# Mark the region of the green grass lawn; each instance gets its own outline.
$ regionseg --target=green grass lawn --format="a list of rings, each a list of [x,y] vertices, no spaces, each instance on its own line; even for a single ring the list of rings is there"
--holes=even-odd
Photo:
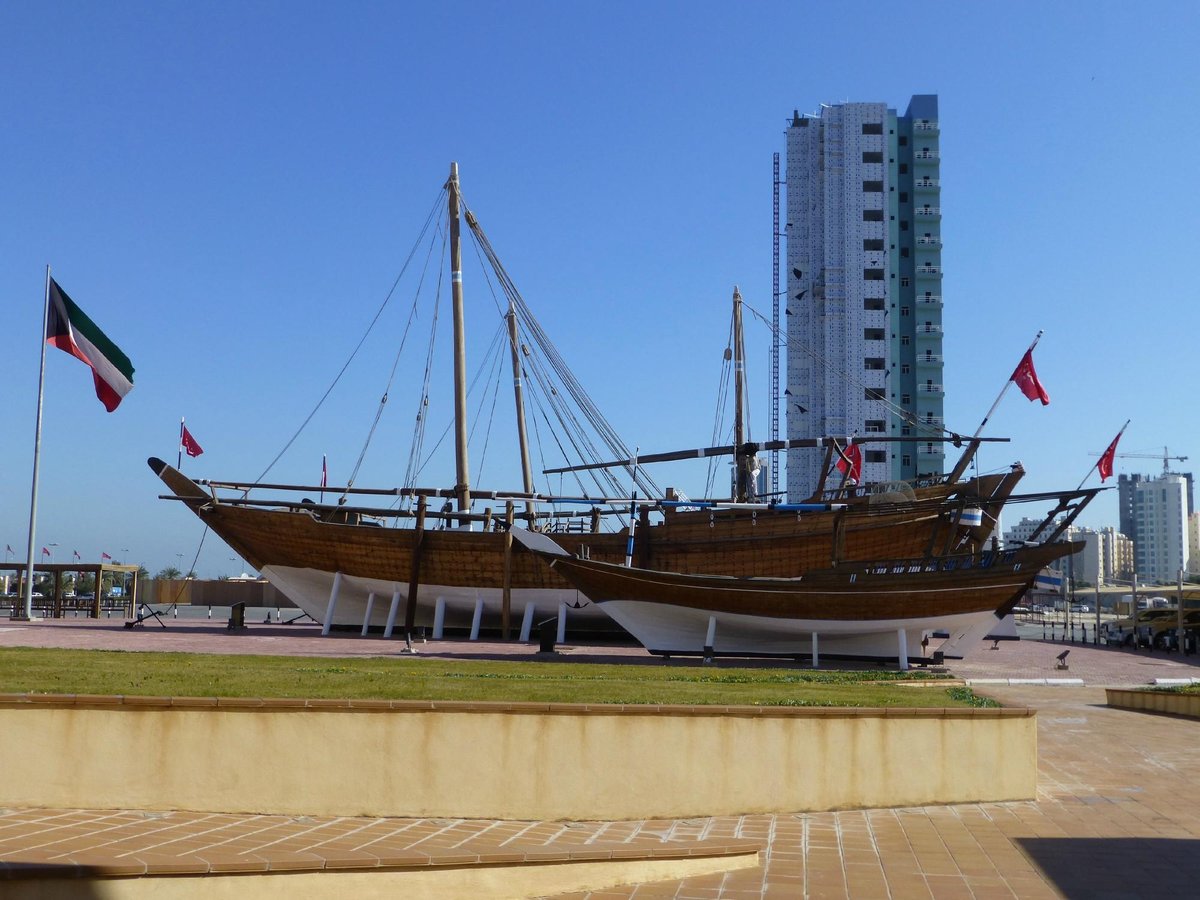
[[[918,670],[906,673],[707,667],[422,659],[354,659],[12,648],[0,650],[0,693],[105,694],[109,695],[563,702],[576,703],[890,707],[952,707],[994,705],[961,686],[936,684],[948,678]]]

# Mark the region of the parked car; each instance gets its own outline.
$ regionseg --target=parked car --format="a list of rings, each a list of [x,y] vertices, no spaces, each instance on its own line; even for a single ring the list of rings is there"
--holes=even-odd
[[[1089,613],[1094,611],[1091,605],[1084,603],[1079,603],[1071,606],[1070,611],[1073,613]]]

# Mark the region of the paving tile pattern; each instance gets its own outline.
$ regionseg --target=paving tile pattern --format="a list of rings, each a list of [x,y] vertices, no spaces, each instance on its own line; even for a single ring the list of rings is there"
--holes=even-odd
[[[0,880],[54,877],[122,877],[150,875],[197,875],[518,864],[536,862],[659,859],[756,853],[766,842],[735,839],[713,827],[716,820],[649,822],[524,822],[475,820],[239,815],[169,811],[153,812],[133,811],[0,809]]]
[[[1151,898],[1200,896],[1200,728],[1200,722],[1106,708],[1101,688],[1052,686],[1002,686],[988,692],[1005,703],[1027,705],[1039,709],[1039,785],[1037,801],[749,817],[714,821],[713,832],[739,837],[766,837],[768,847],[762,867],[702,878],[596,892],[561,895],[554,900],[748,900],[752,898]]]

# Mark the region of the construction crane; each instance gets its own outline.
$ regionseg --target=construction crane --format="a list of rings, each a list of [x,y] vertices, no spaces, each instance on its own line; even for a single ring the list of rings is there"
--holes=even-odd
[[[1173,460],[1182,462],[1187,460],[1188,456],[1173,456],[1169,455],[1168,448],[1164,446],[1162,453],[1116,453],[1115,457],[1125,458],[1161,459],[1163,463],[1163,474],[1169,473],[1169,462]],[[1097,456],[1102,456],[1103,454],[1094,452],[1090,455]]]

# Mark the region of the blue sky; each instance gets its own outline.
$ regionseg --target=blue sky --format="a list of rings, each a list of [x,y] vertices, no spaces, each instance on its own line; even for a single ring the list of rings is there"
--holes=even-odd
[[[1012,443],[985,449],[983,469],[1024,461],[1030,491],[1075,486],[1127,417],[1122,451],[1198,453],[1190,377],[1198,315],[1188,267],[1200,242],[1200,191],[1190,166],[1200,141],[1199,7],[1190,3],[667,3],[457,3],[448,8],[391,3],[72,3],[0,4],[0,282],[5,350],[0,359],[6,418],[0,449],[0,541],[25,554],[45,267],[134,361],[136,388],[114,415],[105,414],[80,363],[52,350],[47,366],[37,545],[55,544],[56,562],[108,552],[155,570],[192,561],[202,529],[183,509],[163,501],[145,457],[175,458],[180,416],[207,451],[183,467],[197,477],[253,480],[278,453],[333,379],[389,290],[450,166],[458,160],[465,194],[522,292],[596,401],[629,444],[651,451],[709,444],[733,285],[752,306],[769,313],[771,284],[771,161],[793,109],[815,111],[821,102],[882,101],[902,110],[914,92],[940,95],[948,425],[971,433],[1039,328],[1046,331],[1034,359],[1053,402],[1045,409],[1010,391],[988,429]],[[342,483],[359,452],[387,379],[408,298],[399,297],[328,403],[271,473],[271,480],[314,482],[327,452],[331,482]],[[401,370],[359,484],[398,486],[407,461],[415,374]],[[748,326],[756,437],[767,438],[768,334]],[[206,577],[241,569],[231,551],[209,537],[196,567]],[[496,326],[493,302],[467,275],[467,302],[482,304],[471,342],[487,342]],[[653,473],[695,495],[704,493],[704,466]],[[1083,522],[1116,525],[1115,491],[1095,502]],[[517,477],[498,465],[488,468],[485,487],[515,486]],[[1161,462],[1126,458],[1117,472],[1159,472]],[[453,468],[434,463],[425,484],[449,484]]]

